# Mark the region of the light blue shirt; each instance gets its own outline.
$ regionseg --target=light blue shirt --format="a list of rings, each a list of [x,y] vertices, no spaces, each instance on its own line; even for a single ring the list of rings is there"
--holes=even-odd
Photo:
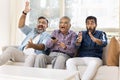
[[[37,30],[36,32],[36,28],[33,28],[33,29],[25,25],[22,29],[21,27],[20,29],[26,36],[26,38],[24,39],[19,47],[20,50],[23,51],[26,45],[30,39],[33,39],[37,34],[38,36]],[[50,34],[46,32],[42,32],[44,33],[41,33],[39,40],[37,44],[41,44],[41,43],[46,45],[47,40],[51,39],[50,38]],[[35,50],[35,52],[36,54],[45,53],[46,47],[45,50]]]

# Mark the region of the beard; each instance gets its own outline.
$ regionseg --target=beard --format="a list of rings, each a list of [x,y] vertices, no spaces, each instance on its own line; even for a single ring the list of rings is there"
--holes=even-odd
[[[44,28],[44,26],[42,25],[38,25],[36,29],[37,33],[39,33],[39,34],[45,31]],[[43,29],[38,29],[41,28]]]
[[[37,29],[37,33],[39,33],[39,34],[45,31],[43,30],[41,30]]]
[[[87,27],[87,32],[91,32],[93,34],[95,32],[95,28],[91,29],[91,28],[88,29]]]

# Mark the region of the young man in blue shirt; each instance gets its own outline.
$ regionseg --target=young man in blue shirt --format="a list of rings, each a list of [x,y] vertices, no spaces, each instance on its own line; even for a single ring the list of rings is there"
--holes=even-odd
[[[82,65],[86,65],[87,67],[86,71],[84,72],[83,76],[81,76],[79,75],[75,78],[78,80],[80,80],[79,76],[81,77],[81,80],[92,80],[94,76],[97,71],[98,67],[102,65],[102,58],[103,46],[104,48],[107,44],[107,38],[105,32],[96,30],[97,25],[97,21],[96,17],[92,16],[88,16],[86,19],[86,26],[87,30],[86,31],[82,31],[78,33],[78,35],[76,39],[75,45],[78,49],[78,57],[74,58],[72,58],[68,60],[66,66],[67,64],[67,69],[70,70],[77,71],[77,66]]]

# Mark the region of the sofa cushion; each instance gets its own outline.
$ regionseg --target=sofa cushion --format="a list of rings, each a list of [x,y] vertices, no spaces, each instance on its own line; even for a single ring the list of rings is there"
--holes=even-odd
[[[117,66],[101,66],[98,70],[93,80],[118,80],[119,74],[118,73],[119,71]],[[113,77],[113,75],[114,75],[114,76]]]
[[[107,53],[109,44],[109,42],[106,47],[103,48],[102,61],[103,59],[103,65],[107,65],[106,64]]]
[[[25,67],[24,64],[24,62],[17,62],[9,61],[4,65],[10,65],[17,66],[21,66]],[[49,64],[48,63],[47,68],[52,68],[52,66],[53,65]]]
[[[118,66],[119,64],[119,44],[118,40],[114,37],[112,37],[109,44],[107,52],[106,63],[108,66]]]
[[[99,68],[93,80],[118,80],[118,75],[119,77],[118,73],[119,71],[117,66],[105,66],[107,65],[103,66],[99,67]],[[84,76],[83,75],[87,67],[85,66],[79,66],[78,69],[80,73],[80,76]],[[113,77],[113,75],[114,75],[114,76]]]

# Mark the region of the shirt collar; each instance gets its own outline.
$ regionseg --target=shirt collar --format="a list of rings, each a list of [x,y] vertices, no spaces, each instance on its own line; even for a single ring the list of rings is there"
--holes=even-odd
[[[67,33],[68,35],[70,33],[70,29]],[[59,29],[58,33],[62,33],[61,32]]]
[[[35,34],[39,34],[38,32],[37,31],[35,27],[33,31],[34,33]],[[42,34],[45,32],[45,31],[41,33],[39,33]]]
[[[93,34],[92,32],[93,36],[96,32],[96,29]],[[87,30],[86,33],[87,34],[88,34]]]

